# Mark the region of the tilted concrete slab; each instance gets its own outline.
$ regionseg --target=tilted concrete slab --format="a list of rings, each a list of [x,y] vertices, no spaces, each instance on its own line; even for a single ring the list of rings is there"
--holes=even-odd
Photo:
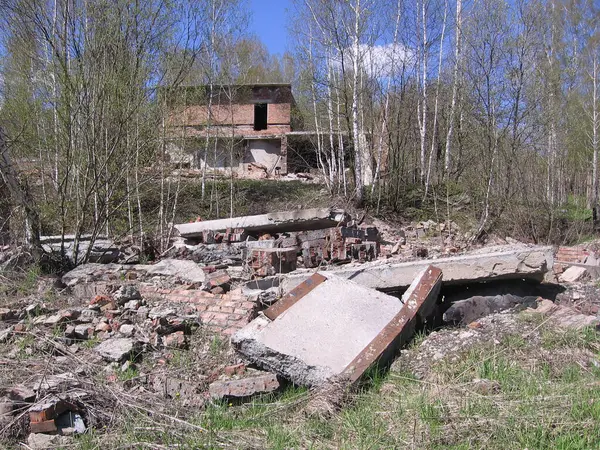
[[[205,231],[222,231],[241,228],[251,233],[262,232],[279,232],[302,231],[334,227],[341,224],[346,224],[350,218],[343,210],[339,210],[327,208],[317,208],[313,209],[304,209],[257,215],[214,220],[174,225],[181,237],[190,238],[200,237]]]
[[[338,268],[318,273],[330,273],[356,282],[363,286],[380,290],[396,290],[406,288],[424,268],[431,264],[441,269],[444,274],[444,284],[459,284],[489,281],[501,279],[533,279],[542,280],[544,275],[553,268],[553,249],[549,246],[502,246],[485,248],[468,254],[453,257],[397,263],[381,261]],[[287,275],[248,282],[247,289],[266,289],[273,286],[278,286],[286,293],[310,277],[315,270],[298,270]]]
[[[441,272],[434,268],[427,268],[420,276],[414,289],[415,295],[422,295],[423,290],[419,289],[421,278],[427,276],[433,280],[422,301],[417,301],[409,295],[404,301],[329,273],[316,274],[293,290],[259,317],[232,337],[232,342],[239,352],[251,361],[300,385],[319,386],[332,377],[341,375],[354,382],[376,361],[397,342],[397,338],[408,325],[412,334],[416,314],[424,306],[435,302],[441,281]]]

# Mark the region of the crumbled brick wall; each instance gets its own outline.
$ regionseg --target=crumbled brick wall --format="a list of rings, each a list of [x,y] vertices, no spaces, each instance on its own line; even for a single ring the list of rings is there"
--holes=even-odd
[[[229,336],[247,324],[256,314],[257,303],[248,300],[238,289],[225,294],[212,294],[204,291],[179,289],[165,289],[141,285],[140,290],[142,296],[153,296],[162,298],[168,302],[182,302],[194,307],[200,314],[201,321],[210,331]]]
[[[586,249],[574,247],[559,247],[555,257],[556,261],[554,265],[554,273],[562,273],[569,265],[569,263],[577,263],[582,264],[586,263],[588,259],[592,254],[592,252]]]

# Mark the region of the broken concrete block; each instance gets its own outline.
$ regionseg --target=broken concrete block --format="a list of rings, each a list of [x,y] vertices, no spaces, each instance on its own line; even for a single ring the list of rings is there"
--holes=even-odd
[[[413,324],[416,315],[428,313],[435,301],[441,285],[441,272],[434,268],[428,268],[419,275],[418,283],[409,289],[409,296],[404,303],[396,298],[360,285],[352,281],[326,273],[314,275],[289,293],[244,328],[233,335],[232,342],[238,351],[251,361],[268,370],[279,374],[298,384],[317,387],[336,375],[346,374],[349,378],[356,379],[390,347],[406,325]]]
[[[109,361],[120,362],[128,358],[134,354],[136,350],[136,344],[134,340],[129,338],[111,338],[104,341],[95,347],[95,351],[103,358]]]
[[[434,264],[444,272],[444,284],[451,284],[479,282],[501,279],[531,279],[542,280],[545,273],[553,268],[553,247],[528,246],[512,247],[488,248],[468,254],[444,258],[439,258],[434,261],[429,260],[398,263],[382,263],[378,261],[332,270],[328,272],[344,278],[350,279],[364,286],[375,289],[388,290],[404,288],[410,285],[419,272],[430,264]],[[295,273],[280,277],[262,280],[259,287],[264,289],[277,284],[286,293],[309,278],[313,272],[309,270],[302,271],[298,269]]]
[[[587,274],[587,269],[584,267],[575,266],[571,266],[564,271],[559,277],[559,282],[564,283],[571,283],[576,282],[584,278]]]
[[[250,397],[257,394],[264,394],[273,392],[279,389],[281,385],[276,375],[271,373],[263,373],[259,375],[235,380],[219,381],[215,381],[209,385],[209,392],[212,399],[218,399],[222,400],[229,399],[241,399]]]
[[[94,326],[94,325],[90,323],[85,323],[87,324],[80,324],[76,326],[75,327],[73,331],[74,332],[74,336],[79,339],[85,340],[93,336],[95,327]]]
[[[176,229],[182,237],[191,238],[198,238],[206,231],[225,231],[229,229],[243,229],[249,233],[280,232],[301,231],[328,228],[347,223],[350,218],[344,211],[326,208],[304,209],[290,211],[278,212],[266,214],[205,221],[175,225]]]
[[[70,445],[73,439],[67,436],[53,435],[38,433],[32,433],[28,436],[27,443],[28,447],[33,450],[45,450],[71,446]]]
[[[175,277],[187,282],[194,283],[203,283],[205,280],[205,273],[200,266],[194,262],[187,260],[164,259],[153,265],[138,265],[134,266],[134,270],[143,272],[148,276],[156,276]]]
[[[125,324],[121,325],[118,331],[122,334],[126,336],[131,336],[134,334],[135,330],[135,326],[131,324]]]
[[[133,285],[122,285],[113,295],[114,300],[121,306],[132,300],[141,300],[141,295],[137,286]]]

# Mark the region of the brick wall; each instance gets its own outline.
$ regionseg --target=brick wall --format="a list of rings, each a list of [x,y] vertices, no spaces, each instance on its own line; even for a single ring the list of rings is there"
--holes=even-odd
[[[143,297],[159,297],[168,302],[176,303],[181,302],[193,307],[198,311],[203,325],[212,331],[228,337],[244,326],[255,317],[257,309],[257,303],[248,300],[238,289],[225,294],[212,294],[204,291],[179,289],[165,289],[141,285],[140,290]]]
[[[215,125],[221,124],[224,125],[254,125],[254,104],[239,104],[237,105],[213,105],[211,108],[211,123]],[[208,116],[208,106],[204,105],[194,105],[173,111],[168,115],[168,122],[169,126],[202,126],[207,122]],[[277,125],[289,125],[291,116],[291,106],[288,102],[287,104],[269,104],[267,108],[267,120],[268,124]]]

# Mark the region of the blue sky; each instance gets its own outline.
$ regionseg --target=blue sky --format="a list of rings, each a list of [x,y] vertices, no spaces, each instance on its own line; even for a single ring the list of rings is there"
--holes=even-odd
[[[249,0],[249,7],[252,13],[252,18],[250,26],[251,32],[257,35],[267,47],[270,52],[283,54],[287,48],[287,21],[286,8],[289,8],[289,0]]]

